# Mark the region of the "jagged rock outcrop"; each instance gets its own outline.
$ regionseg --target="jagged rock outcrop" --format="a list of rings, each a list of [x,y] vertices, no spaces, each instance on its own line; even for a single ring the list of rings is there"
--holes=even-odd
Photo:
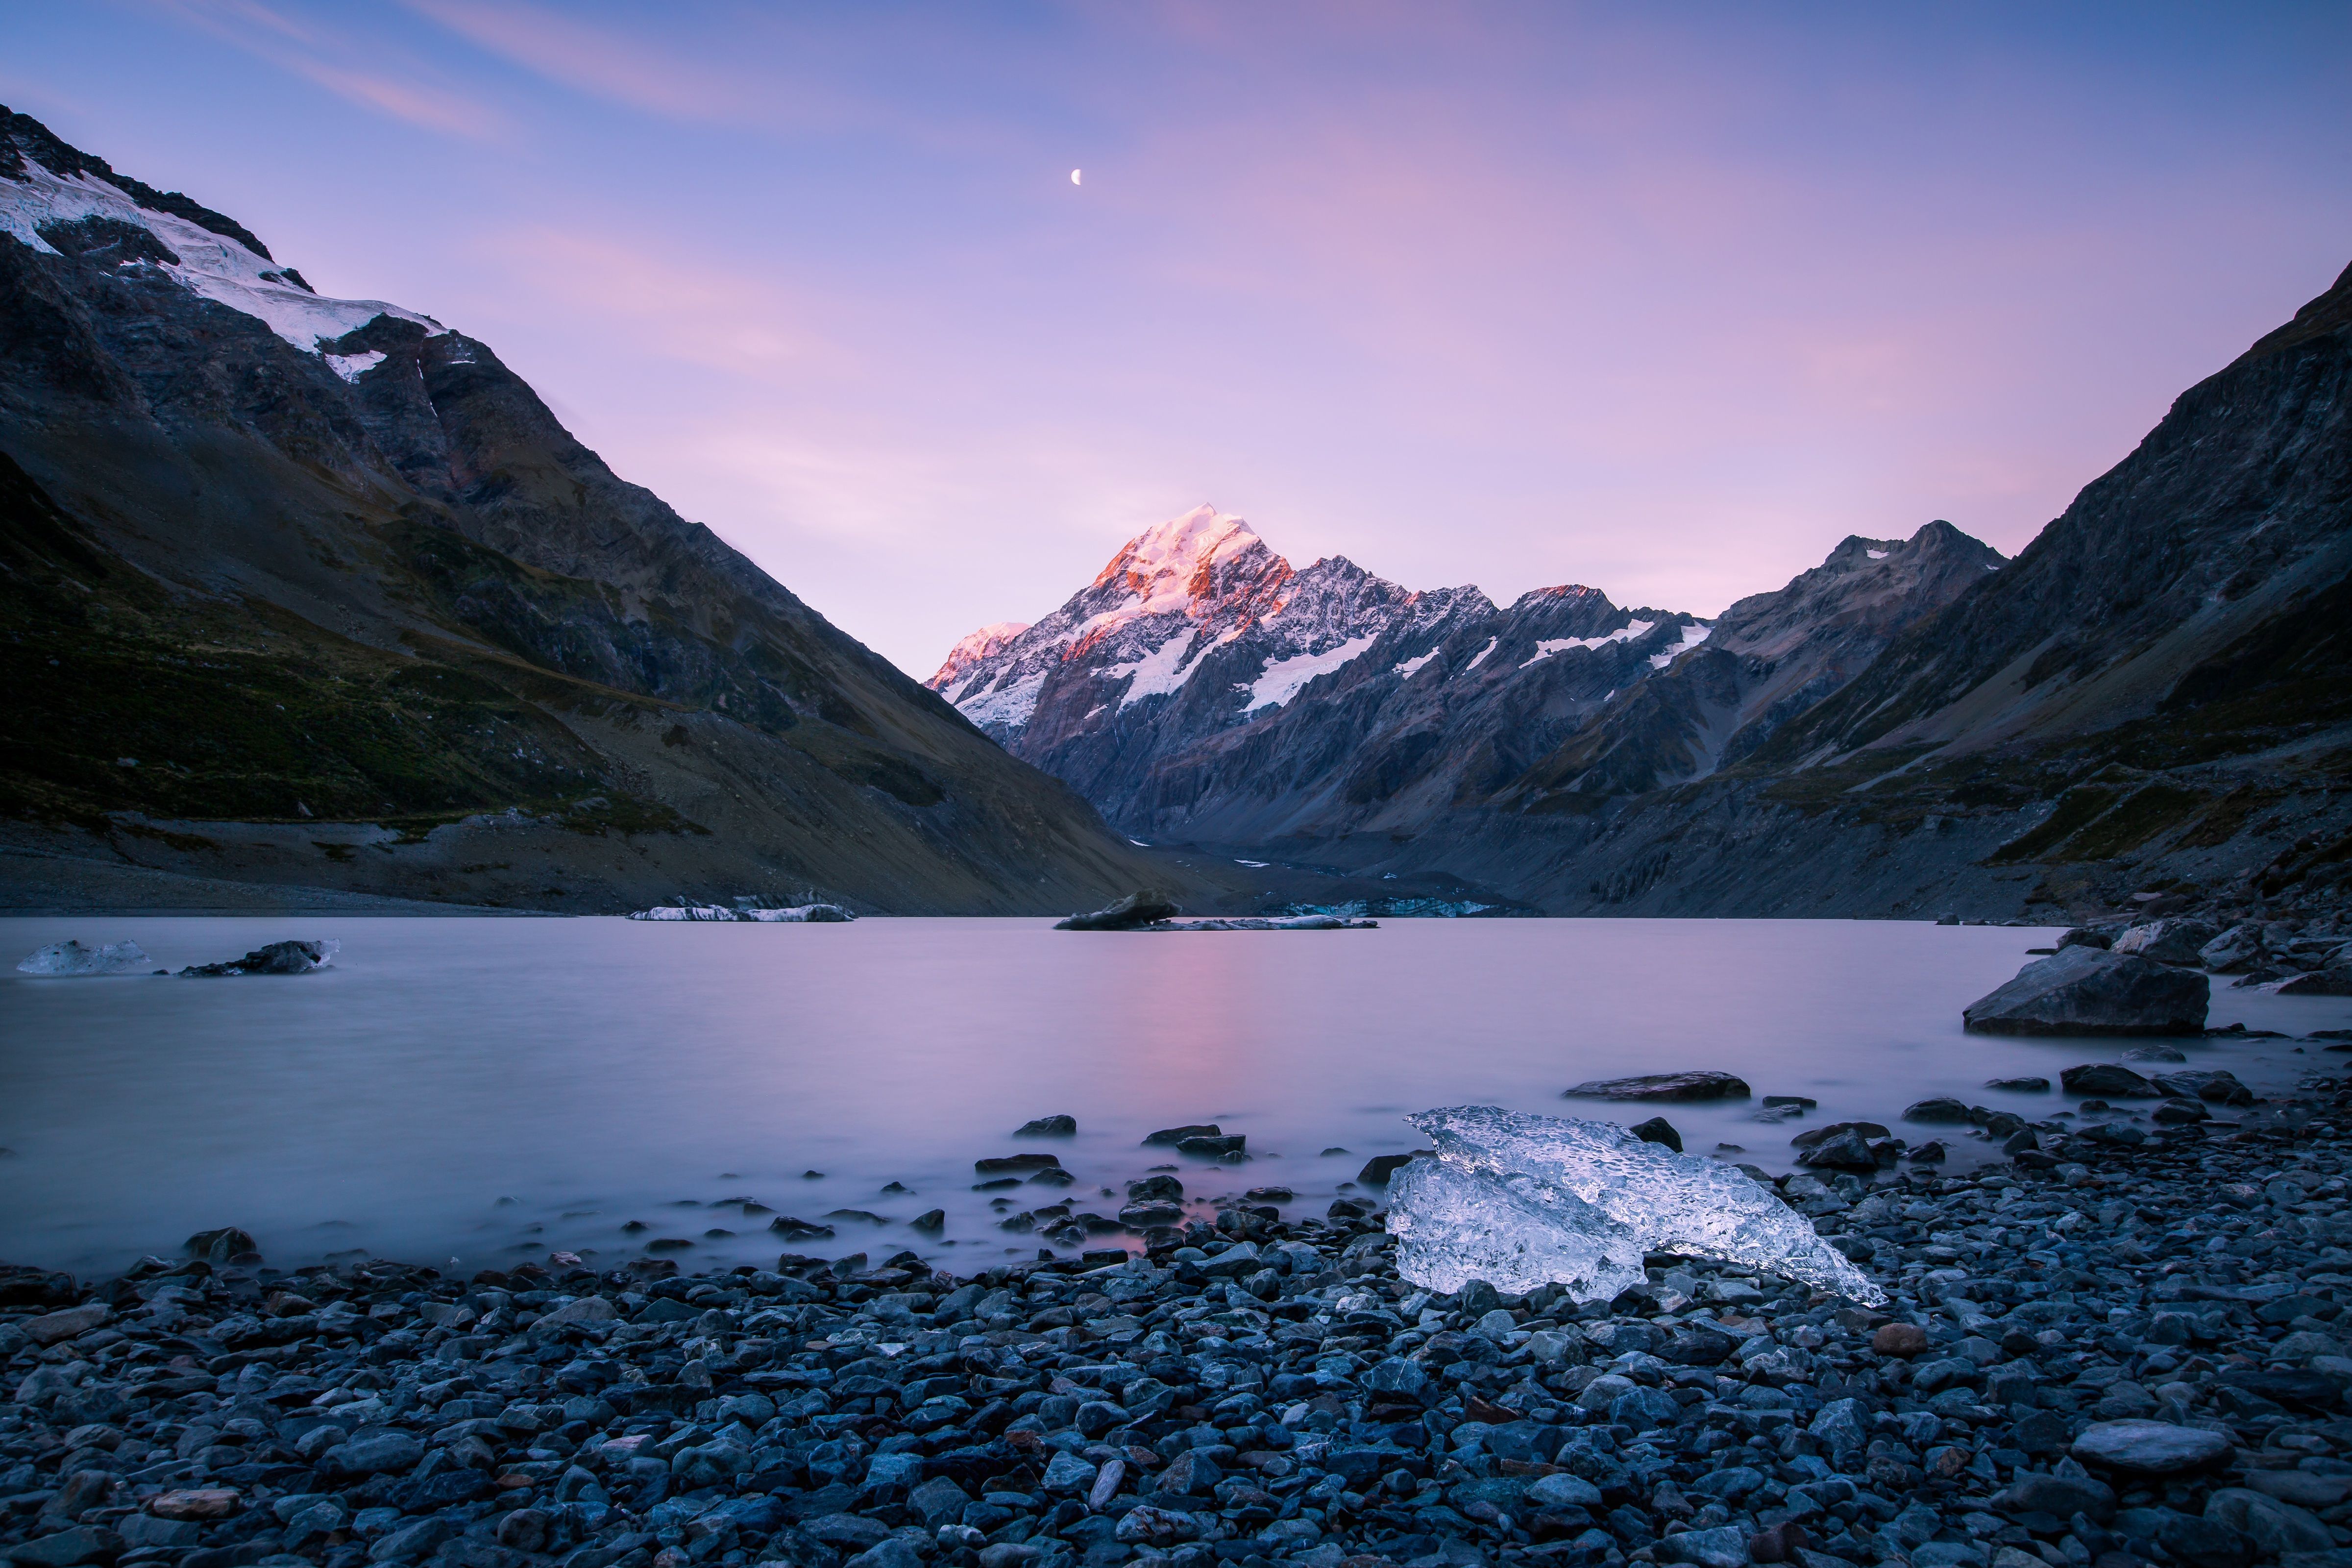
[[[1592,800],[1643,793],[1668,784],[1703,778],[1753,753],[1786,722],[1846,686],[1903,630],[1939,610],[2005,561],[1997,551],[1938,519],[1906,540],[1845,539],[1822,563],[1780,589],[1741,598],[1718,617],[1706,646],[1640,686],[1496,797],[1499,801],[1534,806],[1560,793]]]
[[[0,599],[12,634],[0,647],[12,695],[0,761],[0,837],[55,871],[76,857],[208,878],[546,908],[625,910],[689,892],[906,911],[1047,912],[1089,904],[1156,876],[1073,793],[994,747],[943,703],[828,623],[710,532],[611,472],[483,342],[397,305],[324,298],[234,220],[117,174],[24,116],[0,111]]]

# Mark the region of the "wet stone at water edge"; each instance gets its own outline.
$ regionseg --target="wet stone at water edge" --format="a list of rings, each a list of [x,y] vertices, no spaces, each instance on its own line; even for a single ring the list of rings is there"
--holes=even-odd
[[[98,1285],[26,1267],[0,1270],[0,1544],[15,1563],[71,1568],[404,1568],[1076,1567],[1123,1563],[1442,1568],[1790,1563],[1800,1568],[2336,1568],[2352,1546],[2352,1213],[2351,1086],[2314,1078],[2295,1095],[2117,1143],[2078,1133],[1969,1175],[1811,1171],[1757,1189],[1888,1294],[1882,1306],[1672,1252],[1636,1258],[1614,1296],[1580,1304],[1556,1285],[1508,1295],[1482,1279],[1437,1295],[1402,1281],[1376,1198],[1295,1223],[1244,1207],[1162,1233],[1148,1255],[1026,1259],[958,1279],[908,1254],[838,1263],[785,1253],[774,1268],[688,1278],[656,1258],[601,1273],[562,1260],[460,1279],[384,1261],[275,1272],[234,1226]],[[1441,1152],[1474,1160],[1481,1148],[1439,1128]],[[1677,1157],[1628,1139],[1636,1162]]]

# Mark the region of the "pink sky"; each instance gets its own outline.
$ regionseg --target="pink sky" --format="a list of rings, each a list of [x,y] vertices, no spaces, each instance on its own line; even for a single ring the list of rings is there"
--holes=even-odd
[[[129,0],[109,7],[0,3],[11,37],[0,97],[123,169],[236,215],[327,293],[398,300],[489,342],[614,468],[718,531],[839,624],[919,676],[975,625],[1038,616],[1091,578],[1129,533],[1205,500],[1243,515],[1296,563],[1335,552],[1417,588],[1474,582],[1496,598],[1577,580],[1628,603],[1708,613],[1814,563],[1845,533],[1905,534],[1939,515],[2012,552],[2155,423],[2173,396],[2288,315],[2352,258],[2352,142],[2338,68],[2352,53],[2352,16],[2338,8],[1419,5],[550,5],[433,0],[366,9],[282,0]]]

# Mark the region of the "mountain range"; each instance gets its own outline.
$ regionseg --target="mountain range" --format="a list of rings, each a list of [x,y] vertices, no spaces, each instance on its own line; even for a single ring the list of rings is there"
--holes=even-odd
[[[709,531],[612,472],[484,342],[399,305],[323,297],[237,221],[112,170],[25,116],[0,110],[0,656],[12,696],[0,741],[0,866],[16,904],[247,905],[256,887],[536,909],[613,910],[677,898],[830,900],[893,912],[1068,912],[1129,890],[1157,873],[1073,791],[1005,753],[936,697],[826,621]]]
[[[274,897],[604,911],[669,900],[840,902],[868,912],[1065,913],[1152,883],[1223,908],[1396,889],[1537,913],[2075,917],[2204,900],[2263,909],[2342,900],[2352,867],[2352,273],[2179,400],[2154,431],[2011,562],[1948,523],[1839,544],[1819,566],[1709,618],[1564,584],[1498,606],[1473,587],[1412,591],[1337,556],[1294,568],[1240,519],[1205,506],[1139,533],[1044,621],[984,626],[918,684],[578,442],[488,345],[416,310],[323,295],[236,220],[131,177],[0,109],[0,659],[13,694],[0,728],[0,899],[12,907],[248,907]]]
[[[2012,562],[1940,520],[1903,539],[1846,539],[1812,570],[1714,617],[1617,605],[1590,586],[1541,589],[1499,609],[1473,588],[1412,593],[1336,556],[1296,570],[1239,519],[1202,507],[1131,539],[1092,583],[1037,624],[998,623],[960,642],[929,684],[1013,752],[1072,784],[1128,833],[1355,876],[1468,889],[1504,906],[1552,913],[1905,915],[2064,919],[2201,900],[2262,908],[2344,898],[2352,853],[2352,269],[2293,319],[2181,397],[2135,452],[2091,485]]]

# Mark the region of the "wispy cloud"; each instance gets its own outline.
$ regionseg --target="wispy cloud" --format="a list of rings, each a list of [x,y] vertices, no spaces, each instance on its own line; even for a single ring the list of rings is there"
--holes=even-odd
[[[623,332],[637,353],[753,379],[772,380],[787,374],[802,383],[812,374],[840,372],[849,357],[813,325],[824,312],[778,278],[740,271],[625,241],[602,229],[538,226],[504,231],[486,241],[488,250],[517,280],[556,306],[566,319],[595,322],[599,331]]]
[[[688,120],[722,120],[734,117],[743,107],[740,85],[716,71],[688,65],[647,38],[605,27],[561,10],[520,0],[405,0],[406,5],[484,50],[545,79],[590,94],[666,117]]]
[[[499,140],[509,129],[502,115],[473,95],[432,79],[421,67],[386,67],[381,46],[344,36],[253,0],[146,0],[152,8],[357,105],[425,129],[478,142]]]

